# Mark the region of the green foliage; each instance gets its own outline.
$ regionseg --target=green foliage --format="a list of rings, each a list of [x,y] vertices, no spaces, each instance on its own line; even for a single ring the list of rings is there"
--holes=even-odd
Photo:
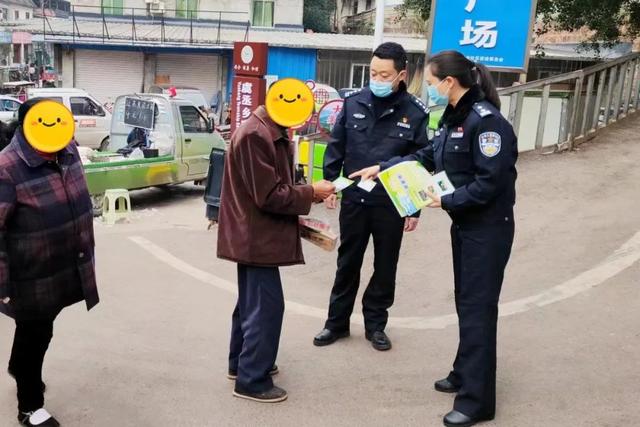
[[[332,31],[331,23],[331,19],[334,14],[336,6],[336,0],[304,0],[303,24],[304,28],[313,30],[315,32],[328,33]]]

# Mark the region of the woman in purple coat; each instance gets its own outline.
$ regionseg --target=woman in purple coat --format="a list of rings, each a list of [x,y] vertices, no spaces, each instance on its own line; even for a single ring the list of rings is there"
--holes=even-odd
[[[21,106],[19,112],[19,125],[11,142],[0,154],[0,311],[15,320],[16,328],[8,370],[17,382],[18,419],[23,426],[54,427],[60,425],[44,408],[44,384],[42,380],[42,364],[52,336],[54,320],[63,308],[84,300],[89,310],[99,302],[94,267],[94,239],[92,207],[80,159],[75,144],[70,142],[60,150],[48,153],[35,149],[25,136],[24,126],[36,126],[38,122],[52,128],[66,122],[58,118],[49,123],[41,118],[27,118],[27,113],[42,100],[30,100]]]

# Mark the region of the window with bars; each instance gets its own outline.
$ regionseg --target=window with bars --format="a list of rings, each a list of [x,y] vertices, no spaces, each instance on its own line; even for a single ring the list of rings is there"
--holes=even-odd
[[[260,27],[273,27],[274,23],[274,1],[253,1],[252,25]]]
[[[370,68],[369,64],[352,64],[351,75],[351,88],[360,88],[364,87],[368,85],[370,80]]]
[[[102,0],[101,2],[103,13],[107,15],[124,15],[124,0]]]
[[[181,18],[192,19],[190,18],[196,19],[198,14],[199,5],[197,0],[177,0],[176,4],[177,6],[176,17]]]

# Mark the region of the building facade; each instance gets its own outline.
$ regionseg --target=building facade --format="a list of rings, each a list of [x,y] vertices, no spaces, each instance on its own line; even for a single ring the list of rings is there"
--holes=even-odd
[[[0,65],[5,66],[10,66],[13,64],[25,64],[33,60],[34,52],[33,40],[31,34],[20,31],[16,32],[4,30],[0,32]],[[0,0],[0,25],[4,25],[9,26],[33,19],[36,6],[31,0]]]
[[[0,3],[0,23],[8,23],[32,19],[34,16],[34,10],[37,6],[30,0],[2,0]]]
[[[373,34],[375,25],[376,9],[376,0],[338,0],[334,20],[334,30],[340,33],[361,34]],[[427,29],[427,23],[410,11],[406,16],[402,16],[396,8],[401,2],[386,1],[384,30],[385,34],[390,34],[414,36],[425,36]]]
[[[221,20],[228,24],[237,24],[250,22],[252,27],[281,28],[289,28],[302,29],[303,1],[299,0],[76,0],[73,4],[73,8],[77,14],[105,14],[115,16],[144,16],[162,18],[192,19],[202,21]]]

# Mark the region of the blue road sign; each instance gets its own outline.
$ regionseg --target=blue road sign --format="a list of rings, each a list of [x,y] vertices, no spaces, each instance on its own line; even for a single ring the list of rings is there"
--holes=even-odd
[[[431,28],[429,47],[429,55],[445,50],[458,50],[470,59],[493,68],[516,71],[526,71],[530,49],[531,35],[537,0],[433,0]]]

